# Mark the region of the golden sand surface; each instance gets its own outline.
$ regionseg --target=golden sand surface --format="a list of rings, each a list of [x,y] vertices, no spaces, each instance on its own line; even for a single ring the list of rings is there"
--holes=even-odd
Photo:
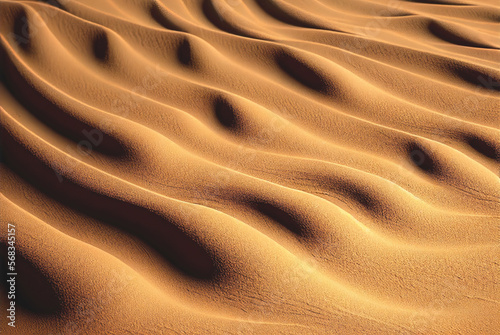
[[[0,203],[2,278],[0,297],[2,303],[1,334],[42,335],[110,334],[117,335],[203,334],[382,334],[491,335],[500,333],[500,186],[500,3],[495,0],[68,0],[20,1],[0,0],[0,131],[1,139]],[[15,299],[9,297],[8,246],[15,248]],[[15,300],[15,329],[9,323],[7,306]]]

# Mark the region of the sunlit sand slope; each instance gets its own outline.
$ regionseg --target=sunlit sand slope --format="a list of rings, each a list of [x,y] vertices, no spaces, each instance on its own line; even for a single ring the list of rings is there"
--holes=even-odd
[[[16,328],[8,327],[3,306],[1,334],[450,334],[494,334],[499,329],[500,153],[500,3],[492,0],[91,0],[0,1],[0,99],[1,187],[0,202],[2,269],[7,264],[8,224],[16,228]],[[3,272],[0,298],[6,301],[8,286]]]

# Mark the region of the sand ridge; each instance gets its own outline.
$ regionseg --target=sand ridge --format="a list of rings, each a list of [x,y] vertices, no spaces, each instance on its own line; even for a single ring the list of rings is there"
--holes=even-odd
[[[499,120],[500,6],[493,0],[352,0],[86,0],[16,1],[0,0],[0,141],[1,147],[0,242],[4,248],[8,223],[16,223],[18,271],[17,329],[1,324],[3,334],[493,334],[499,327],[500,139]],[[8,288],[2,283],[2,300]]]

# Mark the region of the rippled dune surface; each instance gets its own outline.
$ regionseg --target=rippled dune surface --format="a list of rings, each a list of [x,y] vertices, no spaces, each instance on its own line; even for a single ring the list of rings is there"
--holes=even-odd
[[[499,288],[500,146],[500,3],[492,0],[73,0],[21,1],[0,0],[0,90],[1,190],[0,201],[2,268],[6,267],[7,224],[16,226],[16,328],[8,327],[2,306],[2,334],[487,334],[494,334],[500,329]],[[8,288],[2,271],[1,299],[5,302]]]

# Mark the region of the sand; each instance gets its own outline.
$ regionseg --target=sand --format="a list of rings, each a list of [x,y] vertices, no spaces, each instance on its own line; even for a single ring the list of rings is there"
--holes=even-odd
[[[0,1],[0,131],[1,139],[0,240],[2,247],[1,334],[61,334],[494,334],[500,330],[499,288],[500,198],[500,4],[494,0],[91,0]],[[10,227],[15,227],[15,298],[9,298],[8,252]],[[5,309],[15,301],[15,328]]]

